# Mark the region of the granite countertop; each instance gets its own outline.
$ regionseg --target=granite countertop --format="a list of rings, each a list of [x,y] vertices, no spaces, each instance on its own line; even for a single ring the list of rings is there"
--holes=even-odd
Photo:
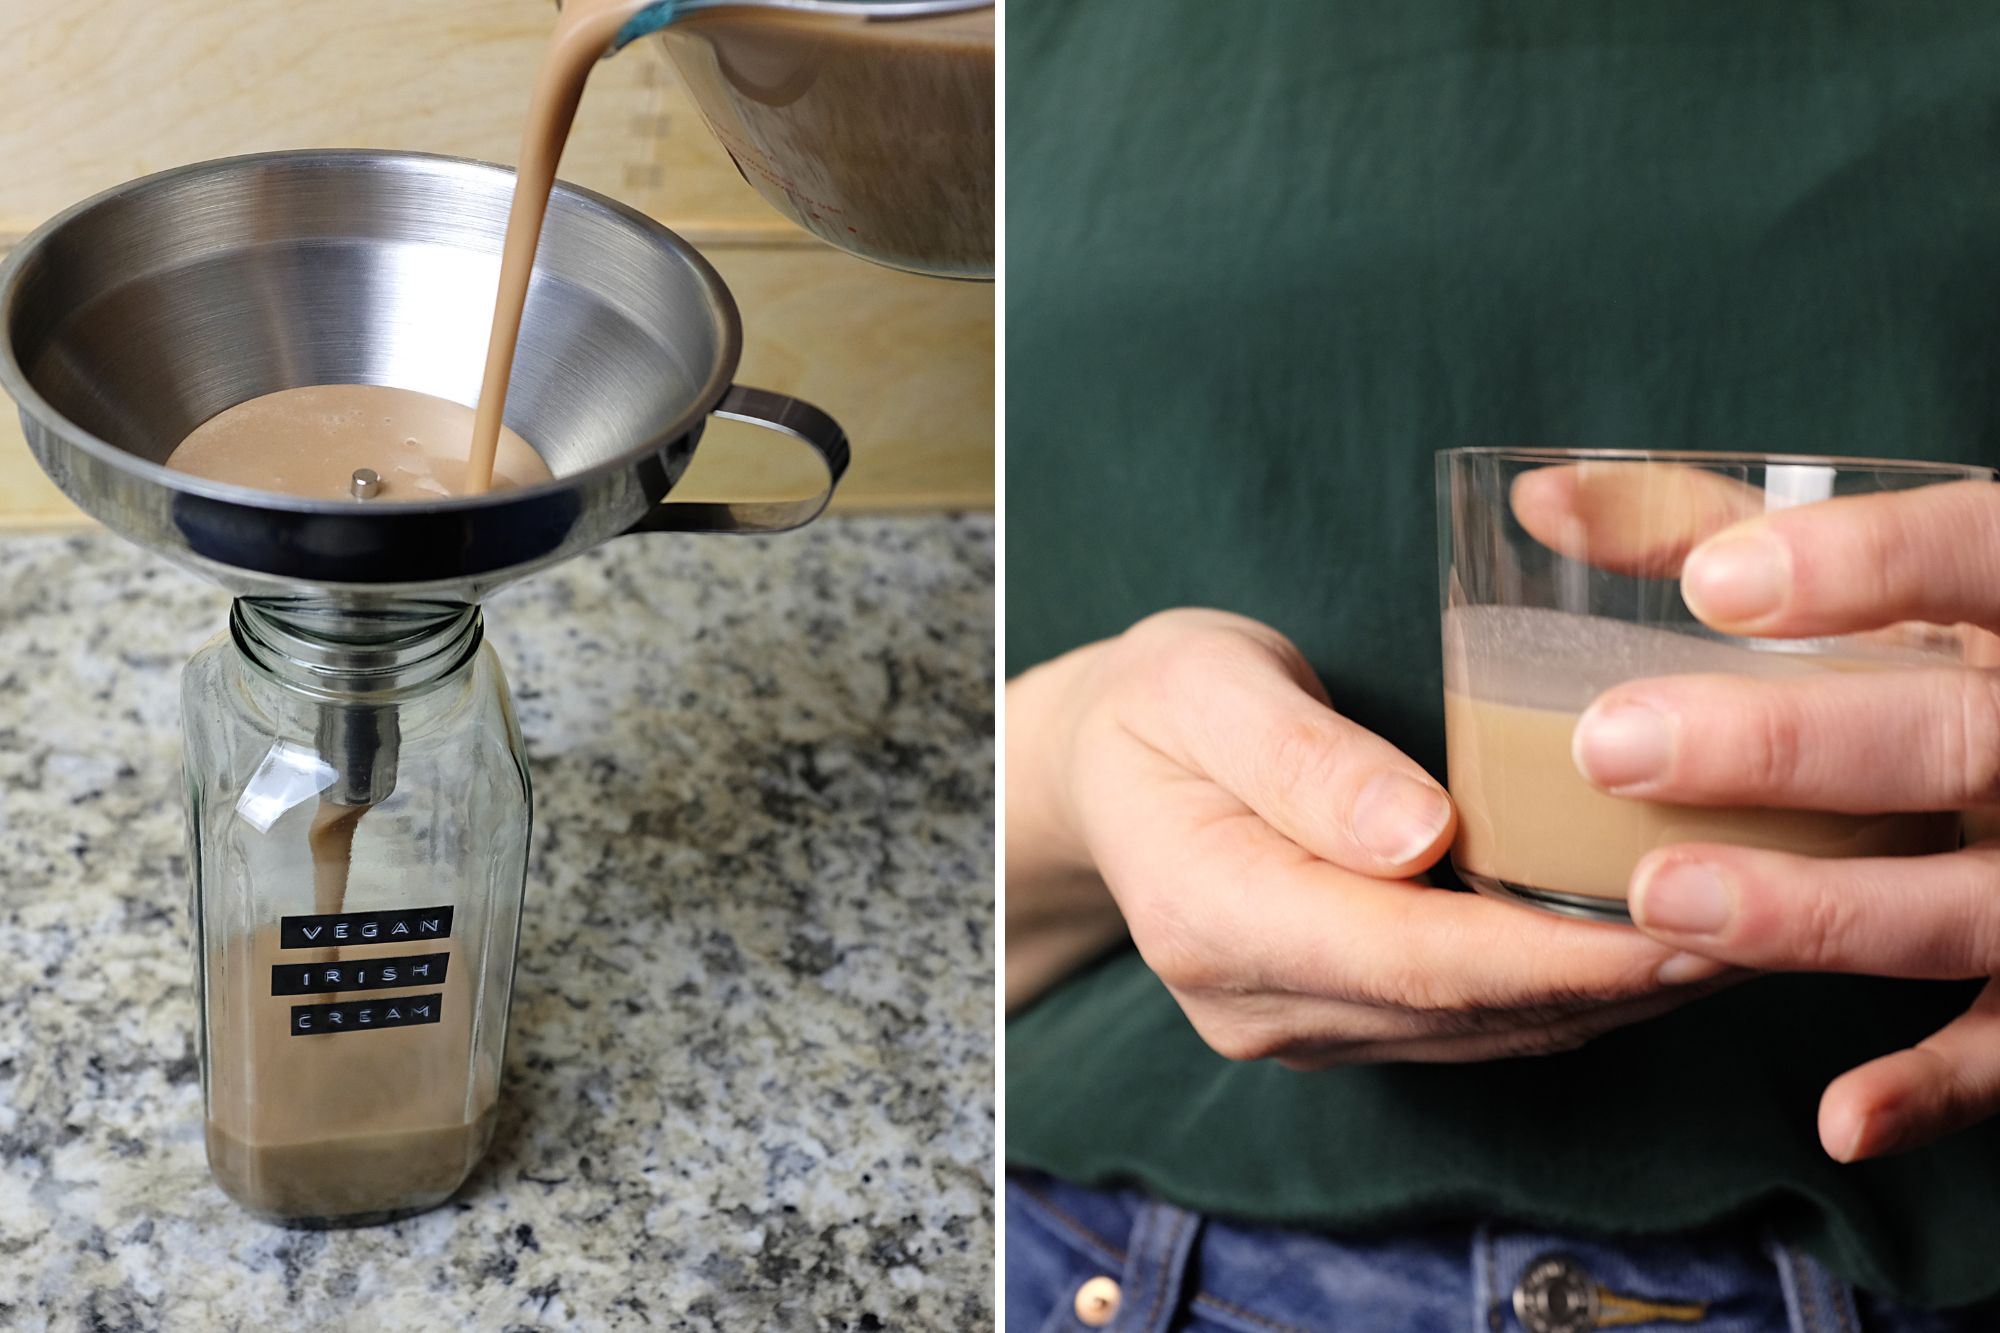
[[[629,537],[496,596],[488,630],[509,671],[535,780],[537,819],[499,1127],[493,1149],[453,1204],[392,1226],[333,1232],[279,1230],[240,1212],[207,1177],[201,1132],[179,775],[178,674],[183,661],[225,622],[222,593],[106,534],[0,538],[0,1328],[72,1330],[978,1329],[993,1323],[992,525],[986,518],[834,519],[778,539]]]

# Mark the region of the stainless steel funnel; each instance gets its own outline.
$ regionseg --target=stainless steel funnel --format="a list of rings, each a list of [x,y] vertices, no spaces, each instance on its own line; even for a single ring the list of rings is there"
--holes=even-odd
[[[122,185],[64,211],[27,238],[0,268],[0,386],[17,401],[30,449],[64,494],[109,527],[244,596],[350,604],[413,599],[473,603],[496,587],[627,531],[771,532],[802,524],[820,513],[847,462],[847,442],[835,422],[809,404],[732,384],[742,339],[737,308],[718,275],[690,245],[645,216],[591,192],[558,185],[541,240],[505,419],[541,451],[556,479],[532,488],[434,502],[385,504],[297,499],[193,478],[160,465],[185,434],[217,412],[261,393],[324,382],[399,386],[470,404],[477,396],[513,179],[511,170],[470,161],[410,153],[303,150],[188,165]],[[688,464],[711,414],[755,422],[805,441],[827,465],[828,486],[809,500],[780,504],[661,504]]]

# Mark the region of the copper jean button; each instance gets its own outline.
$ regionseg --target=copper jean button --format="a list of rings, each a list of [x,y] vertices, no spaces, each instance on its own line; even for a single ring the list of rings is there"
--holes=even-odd
[[[1116,1316],[1122,1301],[1122,1292],[1118,1282],[1107,1276],[1097,1276],[1086,1281],[1078,1288],[1074,1300],[1074,1313],[1085,1326],[1099,1328],[1109,1325]]]

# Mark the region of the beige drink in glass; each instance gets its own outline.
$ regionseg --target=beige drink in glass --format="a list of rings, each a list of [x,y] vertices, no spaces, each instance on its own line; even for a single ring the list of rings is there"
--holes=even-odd
[[[1966,662],[1963,634],[1955,627],[1899,626],[1865,634],[1807,640],[1743,639],[1719,635],[1698,621],[1680,597],[1679,574],[1687,552],[1709,535],[1766,511],[1833,498],[1973,480],[1992,481],[1992,471],[1978,466],[1808,456],[1531,449],[1460,449],[1438,455],[1444,701],[1449,788],[1459,815],[1452,864],[1465,881],[1484,892],[1571,916],[1630,921],[1624,902],[1636,863],[1655,848],[1682,843],[1723,843],[1825,857],[1918,855],[1953,850],[1961,840],[1958,812],[1843,812],[1672,804],[1611,795],[1589,784],[1571,756],[1576,722],[1601,694],[1624,681],[1715,672],[1781,682],[1837,671],[1952,667]]]
[[[1634,865],[1649,850],[1674,843],[1719,842],[1818,856],[1908,855],[1948,851],[1959,843],[1956,813],[1851,814],[1766,808],[1688,806],[1614,796],[1596,789],[1579,773],[1571,754],[1576,720],[1598,693],[1631,676],[1715,671],[1773,679],[1839,669],[1881,669],[1887,662],[1753,649],[1610,619],[1538,608],[1471,607],[1450,610],[1445,615],[1446,717],[1450,790],[1460,815],[1452,859],[1460,874],[1483,889],[1605,900],[1608,910],[1620,910]]]

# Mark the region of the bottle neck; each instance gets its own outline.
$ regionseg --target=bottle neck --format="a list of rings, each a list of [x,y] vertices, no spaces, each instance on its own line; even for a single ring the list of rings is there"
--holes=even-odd
[[[483,638],[483,617],[477,605],[413,602],[358,608],[321,603],[239,598],[232,603],[229,628],[237,649],[252,666],[281,685],[327,703],[374,705],[397,703],[415,697],[469,667]]]

